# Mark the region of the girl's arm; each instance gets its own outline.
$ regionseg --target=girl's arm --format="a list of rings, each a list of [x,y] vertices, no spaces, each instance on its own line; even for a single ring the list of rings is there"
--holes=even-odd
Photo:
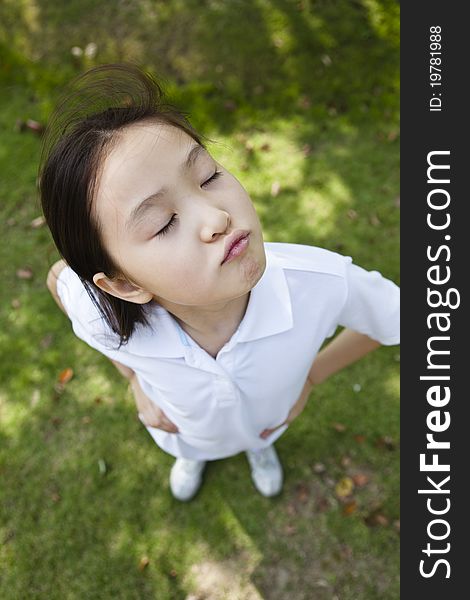
[[[349,329],[345,329],[318,354],[313,363],[308,376],[311,386],[319,384],[338,371],[353,363],[381,345],[380,343],[365,335]]]
[[[166,415],[161,409],[154,404],[151,400],[143,391],[134,372],[132,372],[132,375],[129,380],[138,412],[139,418],[144,425],[154,427],[172,433],[178,433],[179,431],[177,427]],[[112,361],[118,369],[121,371],[122,364]]]
[[[67,317],[67,313],[63,305],[57,292],[57,280],[61,272],[67,265],[64,260],[58,260],[51,268],[48,273],[46,284],[52,296],[59,307]],[[111,360],[111,361],[122,375],[129,380],[133,377],[134,371],[116,361]]]
[[[123,365],[117,361],[110,359],[121,374],[130,382],[140,420],[146,426],[152,426],[166,431],[172,433],[177,433],[179,429],[167,417],[164,412],[155,405],[142,390],[134,371],[128,367]],[[61,310],[67,315],[67,313],[57,293],[57,280],[61,272],[67,265],[64,260],[58,260],[51,268],[48,274],[46,283],[49,290],[55,301]]]
[[[64,260],[59,260],[52,266],[48,273],[46,283],[49,290],[55,301],[64,314],[67,315],[64,307],[61,302],[57,292],[57,280],[61,272],[67,265]]]
[[[303,410],[306,404],[313,386],[323,382],[329,377],[379,347],[381,344],[365,335],[359,333],[349,329],[344,329],[337,337],[318,353],[313,363],[308,375],[299,399],[292,408],[285,422],[277,427],[272,429],[265,429],[259,437],[266,438],[282,425],[292,422]]]
[[[152,402],[150,398],[143,391],[133,370],[117,361],[110,359],[119,372],[129,381],[133,394],[139,418],[144,425],[161,429],[170,433],[178,433],[178,429],[176,425],[170,421],[164,412]]]

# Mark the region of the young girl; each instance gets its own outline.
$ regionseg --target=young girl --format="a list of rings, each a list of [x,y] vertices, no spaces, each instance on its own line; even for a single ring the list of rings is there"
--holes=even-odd
[[[205,462],[246,451],[254,486],[266,497],[281,491],[283,473],[273,444],[303,410],[313,386],[382,344],[399,343],[399,290],[394,283],[352,264],[350,258],[312,246],[282,243],[264,243],[260,223],[249,196],[239,181],[211,157],[200,135],[192,128],[184,115],[165,103],[157,83],[134,66],[110,65],[93,69],[78,79],[59,105],[50,122],[41,165],[40,190],[44,214],[62,259],[51,268],[47,282],[52,295],[71,321],[75,334],[110,359],[132,385],[139,417],[160,448],[177,458],[170,474],[170,491],[180,500],[190,500],[199,489]],[[320,346],[340,325],[346,328],[319,353]]]

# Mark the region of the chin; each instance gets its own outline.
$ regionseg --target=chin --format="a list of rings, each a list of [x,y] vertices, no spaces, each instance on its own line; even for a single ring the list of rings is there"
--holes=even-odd
[[[241,264],[244,278],[248,286],[248,291],[252,289],[262,277],[266,267],[266,256],[263,247],[261,252],[247,254],[244,258]]]

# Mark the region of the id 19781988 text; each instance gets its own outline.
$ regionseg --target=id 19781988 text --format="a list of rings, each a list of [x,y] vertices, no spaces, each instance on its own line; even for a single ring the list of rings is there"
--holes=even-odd
[[[441,27],[438,25],[429,27],[429,82],[432,95],[429,101],[429,110],[432,112],[440,112],[442,109],[442,46]]]

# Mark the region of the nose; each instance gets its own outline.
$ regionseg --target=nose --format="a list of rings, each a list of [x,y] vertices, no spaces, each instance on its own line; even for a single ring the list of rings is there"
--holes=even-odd
[[[229,226],[231,219],[229,213],[221,209],[213,207],[206,207],[201,218],[200,235],[201,239],[205,242],[210,242],[218,238],[219,235],[225,233]]]

